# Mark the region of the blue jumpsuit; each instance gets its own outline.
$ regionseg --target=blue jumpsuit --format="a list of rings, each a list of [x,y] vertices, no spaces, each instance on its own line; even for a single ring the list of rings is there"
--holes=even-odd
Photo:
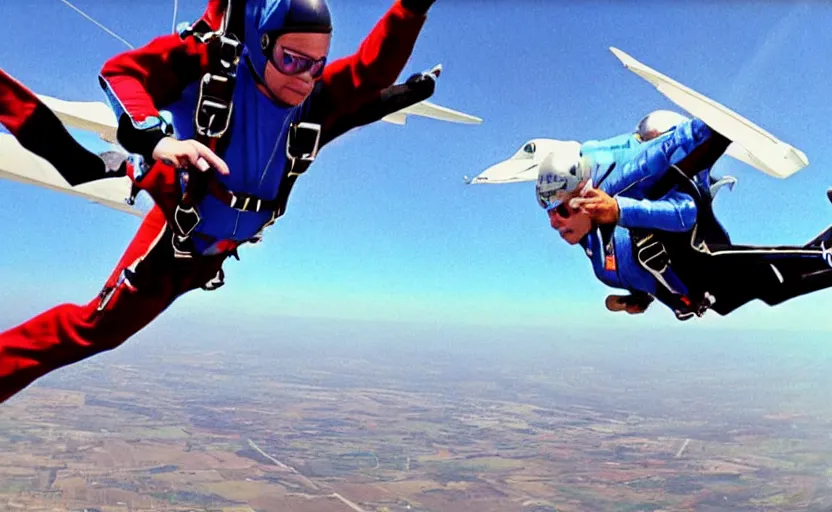
[[[710,130],[702,121],[695,119],[681,124],[673,130],[648,142],[641,142],[632,134],[625,134],[601,141],[588,141],[582,145],[582,153],[594,162],[590,178],[596,187],[616,198],[620,212],[619,223],[609,229],[599,228],[591,232],[580,242],[591,262],[596,277],[608,286],[655,295],[659,284],[654,276],[639,263],[634,254],[631,228],[637,229],[682,232],[691,230],[697,221],[697,204],[690,195],[675,188],[658,200],[645,200],[651,189],[665,176],[672,164],[677,164],[710,136]],[[698,174],[695,180],[700,187],[707,183],[710,170],[706,168]],[[670,284],[686,292],[683,283],[676,281]]]
[[[241,63],[238,70],[237,84],[234,90],[232,120],[233,129],[228,134],[228,146],[221,155],[233,172],[227,176],[217,175],[217,179],[229,190],[266,199],[274,198],[282,178],[286,162],[285,153],[290,124],[299,117],[305,104],[298,107],[286,107],[278,106],[256,88],[256,83],[249,68]],[[220,241],[227,240],[243,242],[254,237],[271,218],[271,211],[258,212],[240,211],[222,203],[211,195],[207,195],[196,205],[203,218],[195,231]],[[194,138],[194,120],[199,84],[195,83],[187,87],[180,98],[172,104],[164,107],[171,115],[176,137],[182,140]],[[194,237],[197,251],[204,255],[220,250],[217,242],[210,245],[199,237]]]

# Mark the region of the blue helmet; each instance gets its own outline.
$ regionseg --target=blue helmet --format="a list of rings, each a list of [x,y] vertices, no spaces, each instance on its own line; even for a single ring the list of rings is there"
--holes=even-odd
[[[283,34],[297,32],[332,33],[332,26],[330,12],[326,0],[246,0],[244,36],[244,46],[256,74],[262,79],[276,40]]]

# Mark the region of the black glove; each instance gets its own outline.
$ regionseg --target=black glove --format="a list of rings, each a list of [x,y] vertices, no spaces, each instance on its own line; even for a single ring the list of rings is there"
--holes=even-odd
[[[419,73],[415,73],[408,78],[405,83],[409,86],[410,90],[419,92],[419,95],[423,95],[425,99],[432,96],[435,90],[436,85],[436,81],[440,75],[442,67],[439,64],[430,70]]]
[[[430,7],[431,7],[435,0],[402,0],[402,5],[408,10],[415,13],[422,14],[426,14]]]

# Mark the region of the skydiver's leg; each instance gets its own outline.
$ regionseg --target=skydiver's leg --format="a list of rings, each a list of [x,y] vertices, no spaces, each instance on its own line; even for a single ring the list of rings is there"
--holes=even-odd
[[[703,256],[704,263],[702,267],[709,283],[709,291],[717,298],[713,309],[720,314],[726,314],[755,299],[759,299],[769,305],[776,305],[797,297],[832,287],[832,267],[825,259],[823,249],[819,247],[803,246],[760,247],[754,246],[731,246],[719,247],[715,246],[710,248],[713,254]]]
[[[116,348],[147,325],[160,314],[179,296],[203,285],[215,277],[221,267],[224,256],[207,257],[188,260],[174,260],[170,247],[170,232],[159,209],[155,207],[145,220],[106,284],[101,294],[86,305],[65,304],[58,306],[0,334],[0,403],[22,390],[38,378],[56,369],[82,360],[101,352]],[[122,273],[126,268],[128,280],[122,280]]]
[[[58,117],[27,88],[0,68],[0,122],[18,141],[24,148],[43,158],[53,165],[70,185],[76,185],[104,178],[119,176],[120,172],[114,172],[118,167],[110,171],[102,158],[81,146],[66,129]]]

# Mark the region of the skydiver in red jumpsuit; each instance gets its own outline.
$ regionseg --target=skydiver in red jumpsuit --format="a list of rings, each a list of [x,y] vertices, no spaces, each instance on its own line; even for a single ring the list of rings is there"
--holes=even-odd
[[[283,215],[293,182],[312,162],[321,146],[354,127],[366,124],[432,95],[435,74],[413,75],[405,84],[393,85],[409,58],[433,0],[396,0],[353,55],[327,63],[332,27],[326,0],[232,0],[230,12],[226,0],[210,0],[207,10],[189,34],[160,36],[144,47],[117,55],[104,65],[99,79],[117,115],[119,143],[130,153],[130,158],[114,166],[75,143],[56,117],[29,90],[0,70],[0,122],[28,149],[50,161],[71,185],[112,176],[129,175],[136,190],[146,190],[155,203],[98,296],[85,305],[62,304],[0,334],[0,404],[48,372],[115,348],[150,323],[184,293],[200,288],[213,289],[222,283],[222,265],[242,244],[258,242],[265,229]],[[236,55],[228,39],[205,43],[208,35],[226,25],[230,35],[242,34]],[[201,90],[206,70],[220,76]],[[173,122],[168,125],[160,114],[162,108],[172,113]],[[230,76],[233,88],[229,94],[220,91]],[[234,108],[222,108],[223,93]]]

